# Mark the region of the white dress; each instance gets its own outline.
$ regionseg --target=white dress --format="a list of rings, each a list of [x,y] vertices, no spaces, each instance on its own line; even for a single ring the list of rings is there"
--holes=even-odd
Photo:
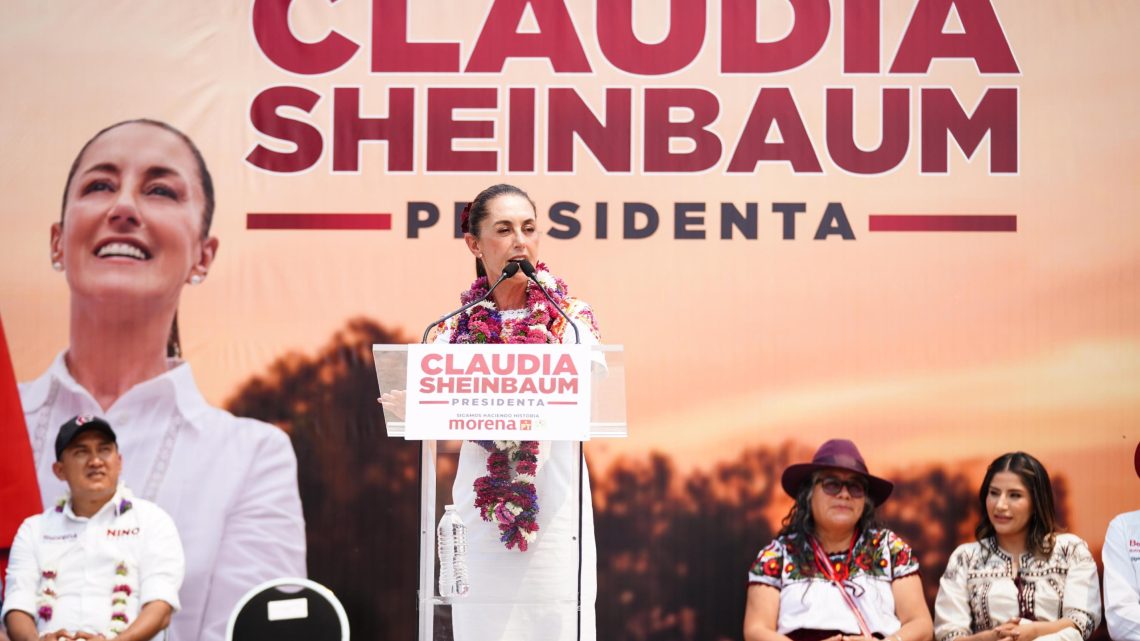
[[[578,639],[578,607],[576,597],[581,553],[581,640],[596,640],[595,607],[597,588],[596,548],[588,471],[582,463],[581,486],[581,546],[578,541],[579,483],[579,445],[572,442],[540,442],[536,483],[539,506],[537,539],[525,553],[504,547],[496,524],[482,521],[475,508],[474,480],[487,474],[487,451],[477,444],[466,440],[462,445],[452,495],[456,509],[468,529],[468,568],[470,593],[451,607],[455,641],[573,641]],[[588,324],[572,310],[568,312],[578,326],[581,344],[599,344]],[[453,324],[436,336],[436,342],[448,342]],[[561,337],[564,343],[573,342],[574,332],[568,329]],[[509,319],[513,310],[501,313]],[[589,308],[577,301],[586,312]]]

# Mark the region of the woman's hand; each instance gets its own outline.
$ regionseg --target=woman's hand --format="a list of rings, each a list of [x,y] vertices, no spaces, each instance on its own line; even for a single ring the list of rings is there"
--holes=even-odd
[[[1024,628],[1029,626],[1020,626],[1020,618],[1014,618],[990,630],[995,634],[996,641],[1003,641],[1007,640],[1014,641],[1030,641],[1024,635]]]
[[[392,390],[390,392],[384,393],[376,400],[389,412],[402,421],[406,415],[406,390]]]
[[[998,639],[1002,641],[1008,639],[1014,641],[1034,641],[1039,637],[1056,633],[1070,627],[1076,627],[1070,619],[1063,618],[1050,622],[1039,621],[1022,623],[1019,619],[1015,618],[993,629],[998,632]]]

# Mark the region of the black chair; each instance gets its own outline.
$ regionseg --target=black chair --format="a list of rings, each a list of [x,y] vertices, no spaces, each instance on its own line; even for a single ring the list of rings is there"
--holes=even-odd
[[[331,591],[316,582],[301,578],[281,578],[268,581],[253,588],[241,598],[230,617],[226,637],[227,641],[348,641],[350,636],[348,619],[341,603]]]

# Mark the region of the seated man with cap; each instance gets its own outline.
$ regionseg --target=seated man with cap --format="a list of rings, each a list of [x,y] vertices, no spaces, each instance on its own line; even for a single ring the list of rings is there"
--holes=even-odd
[[[68,485],[69,493],[42,514],[27,518],[19,529],[11,549],[2,617],[12,641],[65,641],[76,639],[135,641],[153,638],[168,626],[172,614],[179,606],[178,593],[185,570],[182,546],[172,518],[154,504],[134,497],[119,481],[122,463],[114,431],[105,420],[90,416],[76,416],[62,426],[56,439],[54,473]]]

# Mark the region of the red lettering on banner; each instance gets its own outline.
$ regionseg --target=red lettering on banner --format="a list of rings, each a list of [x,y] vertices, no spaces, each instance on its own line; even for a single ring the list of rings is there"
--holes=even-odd
[[[305,42],[296,38],[289,26],[289,10],[293,0],[255,0],[252,7],[252,23],[254,35],[261,50],[270,61],[285,70],[296,74],[313,75],[331,72],[347,63],[359,49],[359,45],[335,31],[331,31],[319,42]],[[329,0],[330,5],[337,0]]]
[[[641,41],[633,31],[633,0],[609,0],[596,3],[596,25],[599,47],[602,53],[612,65],[627,72],[642,75],[659,75],[679,71],[694,62],[704,45],[706,26],[706,3],[689,0],[669,0],[669,31],[661,41],[651,44]],[[654,3],[655,8],[661,5]]]
[[[408,42],[408,0],[373,0],[372,21],[372,48],[371,69],[373,73],[402,72],[459,73],[459,42]]]
[[[321,131],[312,125],[280,115],[278,111],[283,107],[293,107],[309,114],[320,100],[320,95],[306,88],[289,86],[280,86],[266,89],[256,96],[250,107],[250,121],[257,131],[270,137],[292,143],[297,148],[290,152],[280,152],[259,144],[246,156],[246,161],[257,167],[271,172],[290,173],[303,171],[313,166],[320,158],[324,144]]]
[[[445,357],[445,374],[452,376],[464,374],[468,371],[464,368],[460,368],[455,365],[454,358],[454,354],[447,354]]]
[[[891,73],[927,73],[934,58],[972,58],[981,73],[1002,74],[1016,74],[1019,70],[994,9],[989,0],[919,0],[906,30],[891,68]],[[963,33],[944,33],[943,29],[952,8],[956,9],[963,29]]]
[[[562,354],[550,373],[554,376],[565,374],[572,376],[577,376],[578,374],[572,357],[568,354]]]
[[[492,369],[495,374],[504,375],[512,373],[514,368],[514,354],[493,354],[492,359]]]
[[[508,172],[533,172],[535,168],[535,132],[536,128],[535,99],[536,91],[532,88],[511,88],[509,92],[508,139]]]
[[[948,169],[948,134],[953,136],[967,157],[971,158],[988,133],[990,143],[990,173],[1016,173],[1018,169],[1018,94],[1017,88],[991,88],[986,90],[972,114],[967,115],[952,90],[944,88],[924,88],[921,93],[923,114],[921,120],[922,134],[921,172],[926,173],[946,173]]]
[[[537,356],[530,354],[520,354],[518,357],[517,374],[524,375],[536,374],[540,368],[540,361]]]
[[[811,140],[804,126],[790,89],[783,87],[763,88],[759,93],[728,167],[728,173],[752,173],[760,161],[788,161],[796,173],[820,173],[822,169],[813,149]],[[767,142],[766,138],[773,123],[777,126],[782,139],[782,142]]]
[[[498,156],[495,150],[455,150],[453,144],[456,139],[494,139],[495,122],[487,120],[455,120],[454,115],[455,109],[492,109],[498,107],[498,91],[493,88],[465,88],[433,87],[428,89],[427,140],[427,171],[452,172],[493,172],[497,170]]]
[[[854,129],[854,90],[847,88],[827,89],[826,96],[827,119],[826,136],[829,155],[836,165],[849,172],[864,175],[883,173],[897,167],[905,157],[909,144],[909,90],[905,88],[886,88],[882,90],[881,140],[877,149],[863,150],[856,144]]]
[[[607,172],[629,172],[632,164],[631,129],[631,90],[626,88],[608,88],[605,92],[605,125],[600,122],[574,89],[564,88],[550,88],[548,96],[548,110],[547,171],[570,172],[574,170],[574,135],[578,136]]]
[[[409,171],[413,170],[414,144],[414,90],[410,88],[388,88],[388,117],[363,117],[360,113],[360,89],[355,87],[339,87],[334,89],[333,171],[359,171],[360,143],[364,141],[387,140],[387,167],[389,171]]]
[[[465,72],[502,72],[505,61],[509,58],[545,58],[549,60],[554,71],[560,73],[591,72],[590,66],[569,13],[561,0],[540,1],[534,0],[495,0],[483,25],[477,41],[465,68]],[[539,33],[519,33],[517,29],[528,5],[532,9]]]
[[[722,16],[721,69],[723,73],[771,73],[791,70],[806,63],[818,53],[827,39],[830,23],[830,11],[829,0],[789,0],[793,10],[793,22],[790,32],[780,40],[769,42],[757,42],[758,1],[722,0],[721,6]]]
[[[421,371],[431,375],[438,375],[442,373],[442,369],[438,366],[438,362],[444,357],[440,354],[436,353],[428,353],[421,361]]]
[[[694,88],[674,88],[664,89],[646,88],[644,96],[644,171],[649,172],[700,172],[711,168],[720,160],[723,150],[722,140],[709,128],[719,116],[720,105],[717,96],[709,90]],[[675,138],[687,139],[693,142],[693,149],[685,152],[671,152],[670,140]],[[676,107],[686,108],[693,113],[693,117],[683,123],[670,120],[670,111]]]
[[[489,374],[490,371],[482,354],[474,354],[467,368],[466,372],[472,374],[478,373],[481,374]]]
[[[386,115],[364,114],[364,87],[335,85],[321,93],[306,87],[285,85],[264,89],[251,102],[248,120],[262,138],[245,157],[251,165],[273,173],[296,173],[310,170],[327,155],[332,172],[361,172],[363,142],[383,141],[387,172],[466,173],[534,173],[542,163],[536,149],[544,147],[546,173],[574,173],[581,143],[604,173],[630,173],[638,151],[643,174],[698,173],[721,167],[726,174],[755,173],[759,162],[786,162],[796,174],[822,173],[821,154],[840,169],[858,175],[874,175],[899,167],[909,156],[912,126],[919,128],[917,162],[922,173],[946,173],[950,134],[968,158],[989,138],[990,173],[1016,173],[1018,165],[1018,90],[987,87],[973,112],[963,108],[956,87],[924,89],[912,110],[907,88],[880,87],[881,139],[873,149],[856,144],[853,88],[823,85],[825,148],[816,149],[811,139],[820,123],[808,129],[789,87],[763,85],[746,120],[736,132],[717,126],[722,107],[714,87],[644,87],[636,114],[631,88],[589,82],[554,88],[540,77],[516,88],[489,81],[482,86],[393,87],[383,73],[499,74],[511,58],[547,59],[554,74],[593,72],[566,0],[493,0],[465,61],[459,42],[410,42],[410,0],[372,0],[371,25],[371,74],[379,83],[374,101],[386,100]],[[916,0],[892,61],[881,60],[883,0],[842,0],[841,59],[843,74],[927,73],[934,59],[972,59],[981,74],[1020,73],[992,0]],[[693,65],[706,50],[708,1],[671,0],[650,5],[632,0],[595,2],[593,27],[607,70],[647,76],[675,73]],[[757,20],[770,20],[767,4],[756,0],[721,0],[720,71],[727,74],[774,74],[803,67],[829,43],[832,0],[789,0],[791,22],[778,40],[759,41]],[[304,42],[290,29],[291,0],[254,0],[251,15],[254,38],[268,60],[290,73],[316,75],[346,68],[363,42],[326,27],[319,41]],[[646,11],[668,12],[665,32],[650,43],[638,37],[635,5]],[[674,229],[679,238],[699,237],[703,220],[693,210],[676,213]],[[599,238],[605,237],[606,211],[598,210]],[[634,149],[633,123],[641,127],[641,150]],[[430,222],[409,227],[409,239],[438,220]],[[957,32],[943,32],[956,15],[962,26]],[[532,30],[524,28],[524,17],[533,15]],[[333,103],[316,111],[325,94]],[[776,128],[780,140],[768,136]]]
[[[843,60],[845,73],[878,73],[880,69],[879,49],[881,33],[881,0],[845,0],[843,12],[844,29],[843,34]]]

